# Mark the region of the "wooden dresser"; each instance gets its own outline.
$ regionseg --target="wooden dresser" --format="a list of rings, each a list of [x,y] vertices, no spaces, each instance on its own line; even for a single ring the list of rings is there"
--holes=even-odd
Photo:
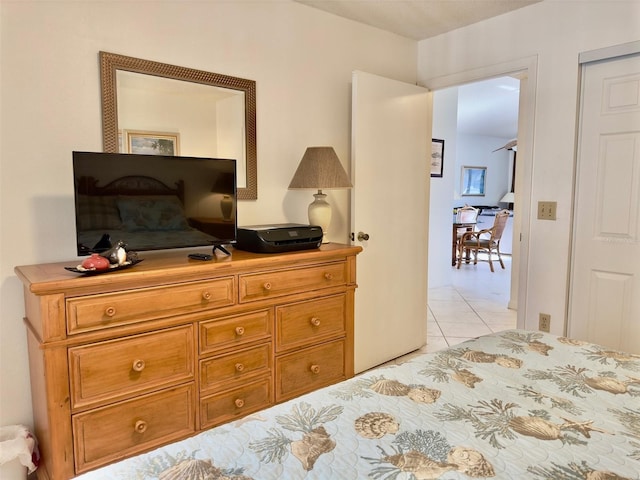
[[[362,248],[328,243],[319,249],[279,254],[256,254],[233,249],[232,256],[205,262],[189,260],[184,252],[140,255],[145,260],[130,269],[85,277],[63,269],[70,262],[16,267],[16,273],[24,285],[35,430],[44,464],[37,470],[39,479],[63,479],[191,435],[310,391],[353,376],[354,296],[356,285],[356,255]]]

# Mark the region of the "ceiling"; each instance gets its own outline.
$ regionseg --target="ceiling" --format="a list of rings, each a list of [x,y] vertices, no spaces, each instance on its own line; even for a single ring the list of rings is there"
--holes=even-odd
[[[519,104],[519,80],[512,77],[499,77],[458,87],[458,120],[457,129],[459,133],[475,135],[491,136],[512,139],[517,138],[517,128]]]
[[[536,3],[543,0],[293,0],[299,3],[415,40],[422,40]],[[500,137],[509,139],[517,137],[517,128],[519,80],[508,77],[502,77],[459,87],[458,98],[458,129],[459,133]]]
[[[391,32],[415,40],[422,40],[530,5],[542,0],[294,0],[294,1],[346,18]]]

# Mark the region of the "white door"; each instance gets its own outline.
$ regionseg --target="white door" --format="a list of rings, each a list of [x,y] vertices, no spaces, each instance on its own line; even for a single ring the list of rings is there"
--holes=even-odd
[[[352,135],[351,178],[353,182],[351,213],[351,228],[354,235],[353,244],[363,246],[363,251],[358,257],[358,287],[355,310],[355,371],[359,372],[417,349],[426,344],[427,302],[427,258],[432,106],[430,93],[424,88],[361,72],[354,72],[352,88]],[[358,240],[359,231],[369,236],[368,240]]]
[[[568,334],[573,337],[640,354],[640,54],[618,59],[587,64],[583,70],[581,117],[577,167],[576,204],[574,219],[574,241]]]

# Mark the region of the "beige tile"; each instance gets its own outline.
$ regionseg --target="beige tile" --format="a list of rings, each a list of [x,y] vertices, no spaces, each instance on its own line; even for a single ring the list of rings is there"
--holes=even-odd
[[[494,262],[495,272],[491,273],[486,262],[480,262],[477,266],[469,265],[461,266],[460,270],[454,269],[452,273],[452,285],[429,289],[428,296],[427,351],[435,351],[448,345],[454,345],[478,336],[516,327],[517,312],[507,308],[510,295],[510,273],[511,261],[510,257],[503,257],[506,269],[502,270],[498,264]]]
[[[449,344],[449,346],[455,346],[460,344],[468,340],[475,338],[476,337],[447,337],[447,340]]]
[[[467,299],[469,306],[475,311],[479,313],[483,312],[492,313],[504,313],[510,311],[507,307],[507,303],[499,299],[498,300],[488,299],[487,298],[474,300],[475,299]]]
[[[438,323],[434,320],[435,321],[428,321],[427,324],[427,336],[443,336],[442,332]]]
[[[458,323],[443,323],[439,325],[447,341],[451,337],[474,337],[492,333],[491,329],[483,323],[482,324]]]
[[[441,317],[439,316],[445,315],[461,313],[475,313],[473,309],[465,302],[455,302],[451,303],[439,301],[437,302],[433,302],[430,304],[430,308],[437,321]]]
[[[455,312],[436,316],[436,322],[440,325],[451,323],[460,324],[460,323],[467,324],[475,324],[484,325],[483,320],[475,312],[471,311],[466,313],[462,312]]]
[[[493,333],[502,332],[500,331],[509,330],[516,328],[515,324],[492,324],[494,325],[489,325],[489,327]]]
[[[449,346],[445,337],[441,336],[432,336],[428,335],[427,340],[426,351],[430,353],[441,350]]]
[[[487,325],[492,326],[498,324],[507,324],[512,325],[512,328],[515,328],[517,321],[517,313],[514,311],[510,311],[508,312],[501,312],[479,313]]]
[[[462,298],[460,294],[453,286],[447,286],[445,287],[440,287],[429,289],[428,294],[429,303],[433,300],[443,300],[447,301],[456,300],[461,300]]]

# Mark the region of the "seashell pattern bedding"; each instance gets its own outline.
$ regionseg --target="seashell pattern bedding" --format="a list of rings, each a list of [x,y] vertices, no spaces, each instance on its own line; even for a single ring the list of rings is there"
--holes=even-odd
[[[402,365],[382,367],[198,435],[77,477],[82,480],[107,479],[137,480],[236,479],[344,479],[411,480],[488,478],[553,480],[640,479],[640,357],[591,344],[539,332],[509,330],[478,338],[435,353],[417,356]]]

